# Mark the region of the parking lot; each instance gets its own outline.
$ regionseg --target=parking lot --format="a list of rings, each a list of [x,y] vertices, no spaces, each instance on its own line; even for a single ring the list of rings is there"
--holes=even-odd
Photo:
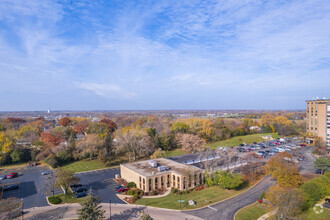
[[[4,186],[6,185],[19,184],[19,189],[12,190],[3,192],[2,198],[5,199],[10,197],[14,197],[22,199],[24,204],[24,209],[34,207],[47,206],[48,204],[45,197],[48,186],[45,182],[44,177],[40,174],[47,168],[43,167],[19,167],[21,168],[9,169],[0,169],[0,176],[3,175],[8,174],[11,172],[17,172],[18,176],[14,178],[10,179],[0,180],[0,184]]]
[[[80,178],[80,182],[84,187],[88,189],[92,189],[92,193],[100,198],[102,202],[106,202],[107,203],[111,200],[112,203],[119,203],[124,204],[124,202],[117,197],[116,194],[116,188],[119,184],[115,182],[114,178],[116,174],[120,174],[120,170],[119,167],[115,167],[117,168],[111,168],[99,170],[89,171],[85,172],[77,173],[75,175]]]

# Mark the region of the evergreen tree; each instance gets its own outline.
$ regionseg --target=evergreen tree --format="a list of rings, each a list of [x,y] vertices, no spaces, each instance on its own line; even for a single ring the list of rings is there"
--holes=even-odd
[[[81,203],[82,207],[82,208],[77,210],[77,213],[79,217],[79,219],[84,220],[100,220],[105,219],[104,213],[106,212],[100,208],[102,208],[103,207],[99,205],[100,203],[100,199],[97,197],[92,195],[91,192],[90,192],[85,201]]]

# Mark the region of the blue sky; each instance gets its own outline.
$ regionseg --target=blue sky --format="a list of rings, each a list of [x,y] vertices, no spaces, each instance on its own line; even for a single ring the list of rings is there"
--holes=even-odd
[[[59,110],[118,110],[141,109],[305,109],[305,100],[315,97],[330,97],[330,2],[322,0],[272,1],[245,0],[211,1],[155,1],[97,1],[0,0],[0,111],[15,110],[45,110],[49,108]]]

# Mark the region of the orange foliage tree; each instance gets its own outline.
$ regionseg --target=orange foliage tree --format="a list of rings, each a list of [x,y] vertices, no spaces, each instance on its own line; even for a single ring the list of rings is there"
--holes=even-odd
[[[67,117],[63,117],[65,118],[62,118],[59,122],[60,125],[65,127],[69,125],[71,122],[71,120]]]

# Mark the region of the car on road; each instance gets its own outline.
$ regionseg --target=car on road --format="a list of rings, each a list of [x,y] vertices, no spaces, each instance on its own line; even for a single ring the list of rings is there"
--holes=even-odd
[[[42,172],[42,175],[47,175],[52,173],[52,170],[49,170]]]
[[[72,184],[71,183],[70,188],[76,188],[80,187],[81,189],[82,185],[83,184]]]
[[[116,191],[120,193],[123,192],[128,191],[130,189],[126,187],[124,187],[119,189]]]
[[[12,185],[8,185],[3,187],[3,191],[8,191],[12,190],[19,189],[19,185],[18,184],[14,184]]]
[[[85,192],[87,191],[87,189],[82,187],[80,188],[76,188],[72,189],[73,194],[74,193],[78,193]]]
[[[8,176],[7,174],[7,179],[10,179],[18,176],[18,173],[14,172],[11,172]]]
[[[81,192],[79,193],[78,193],[74,195],[76,199],[77,198],[82,198],[87,196],[87,193],[85,192]]]
[[[7,178],[7,175],[2,175],[1,177],[0,175],[0,180],[3,180]]]

